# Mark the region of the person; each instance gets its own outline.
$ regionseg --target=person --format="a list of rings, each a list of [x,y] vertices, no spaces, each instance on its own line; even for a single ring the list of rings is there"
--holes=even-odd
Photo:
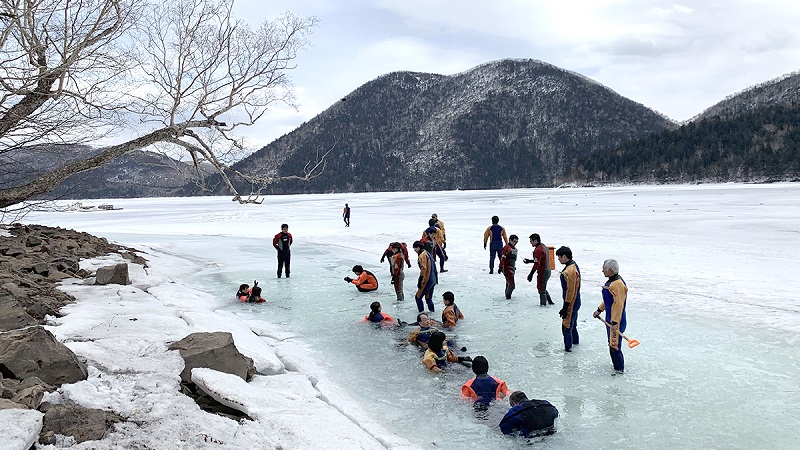
[[[443,221],[441,221],[436,213],[431,214],[431,218],[435,220],[435,225],[441,230],[442,238],[442,250],[446,249],[446,232],[445,227]]]
[[[500,400],[507,396],[510,392],[505,382],[497,378],[488,375],[489,366],[487,359],[483,356],[476,356],[472,361],[472,370],[476,376],[462,385],[461,392],[463,396],[472,400],[477,403],[483,404],[487,405],[494,400]]]
[[[249,285],[245,283],[246,284],[241,284],[238,291],[237,290],[236,296],[241,302],[245,302],[250,295],[250,287]]]
[[[351,210],[347,203],[346,203],[343,210],[343,219],[346,227],[350,227],[350,216]]]
[[[506,283],[505,292],[506,299],[510,299],[513,291],[515,288],[515,281],[516,263],[518,252],[516,245],[519,240],[516,235],[512,234],[509,239],[507,245],[502,249],[499,267],[499,272],[504,274]]]
[[[406,263],[408,268],[412,267],[411,266],[409,255],[406,244],[405,242],[391,242],[387,248],[382,255],[380,262],[383,263],[385,259],[388,259],[389,265],[390,277],[392,274],[392,258],[394,254],[393,248],[396,243],[400,245],[401,252]]]
[[[605,319],[612,327],[606,327],[610,355],[614,369],[619,373],[624,372],[624,358],[622,352],[622,336],[627,326],[626,313],[626,304],[628,288],[625,282],[619,274],[619,263],[613,259],[606,259],[603,264],[602,269],[603,273],[608,279],[602,289],[602,301],[592,316],[596,318],[605,310]]]
[[[501,421],[499,425],[501,430],[504,434],[511,434],[518,433],[527,438],[555,434],[554,422],[559,415],[557,408],[545,400],[529,400],[524,392],[518,391],[514,391],[509,397],[510,408]]]
[[[454,294],[450,291],[446,291],[443,295],[443,301],[445,308],[442,314],[442,326],[451,329],[455,328],[458,320],[464,319],[464,317],[460,310],[454,302]]]
[[[423,312],[423,297],[425,298],[429,311],[435,311],[432,299],[437,279],[433,257],[430,252],[426,251],[420,241],[413,242],[413,249],[418,255],[418,264],[420,271],[417,285],[418,289],[415,295],[415,299],[419,312]]]
[[[286,278],[290,278],[290,269],[291,253],[290,248],[293,242],[292,236],[288,231],[288,224],[281,224],[281,231],[274,236],[273,241],[273,246],[277,251],[278,266],[277,277],[281,279],[282,272],[285,265],[285,274]]]
[[[413,344],[428,349],[428,343],[432,334],[440,330],[432,325],[436,324],[434,323],[425,312],[417,314],[417,321],[419,328],[411,332],[407,338],[407,341]]]
[[[378,282],[375,276],[370,271],[364,270],[361,265],[356,265],[351,269],[357,278],[355,279],[348,277],[344,277],[344,281],[354,284],[357,288],[359,292],[371,292],[378,289]]]
[[[533,266],[527,278],[528,283],[532,281],[534,274],[537,276],[537,289],[540,299],[540,306],[552,305],[554,304],[546,287],[551,275],[550,262],[548,249],[541,241],[539,233],[534,233],[529,236],[530,243],[533,248],[533,259],[524,259],[523,262],[527,264],[533,263]]]
[[[487,228],[484,234],[484,250],[487,246],[487,241],[490,241],[489,249],[490,253],[490,258],[489,262],[490,274],[493,273],[495,257],[501,257],[500,253],[504,245],[508,244],[508,239],[504,227],[499,225],[499,217],[494,215],[491,219],[492,225]]]
[[[463,357],[456,356],[447,346],[445,342],[447,336],[439,330],[431,334],[428,344],[428,348],[422,358],[422,363],[425,368],[432,372],[442,372],[447,368],[448,362],[470,362],[471,358],[467,356]]]
[[[382,312],[382,307],[380,303],[376,301],[370,304],[370,313],[365,317],[363,321],[373,323],[379,323],[383,325],[389,325],[393,326],[399,323],[393,318],[389,314]]]
[[[440,268],[439,273],[446,272],[448,271],[444,269],[444,264],[448,259],[447,255],[443,248],[444,239],[441,230],[436,225],[436,219],[429,219],[429,227],[424,230],[420,240],[424,245],[426,250],[430,252],[434,257],[434,261],[438,260],[440,264]]]
[[[407,256],[403,254],[401,244],[397,242],[392,243],[392,249],[393,255],[391,259],[391,265],[392,285],[394,285],[397,301],[403,301],[404,299],[403,285],[405,276],[404,271],[404,259],[407,259]]]
[[[246,301],[250,303],[263,303],[267,301],[261,297],[262,288],[258,286],[256,282],[250,290],[250,294]]]
[[[577,321],[578,311],[581,305],[581,298],[580,294],[581,280],[580,271],[578,266],[572,258],[572,250],[568,247],[562,246],[556,252],[559,262],[565,266],[560,275],[562,290],[563,305],[558,315],[562,318],[562,332],[564,340],[565,352],[571,352],[573,345],[579,344],[579,337],[577,329]]]

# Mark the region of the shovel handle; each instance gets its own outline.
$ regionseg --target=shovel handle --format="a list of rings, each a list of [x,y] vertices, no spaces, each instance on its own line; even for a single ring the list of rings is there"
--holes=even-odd
[[[620,332],[621,335],[628,343],[629,348],[633,348],[639,345],[640,344],[638,340],[632,340],[628,338],[628,337],[621,333]],[[597,319],[604,323],[609,329],[613,326],[610,324],[605,320],[599,316],[597,316]]]

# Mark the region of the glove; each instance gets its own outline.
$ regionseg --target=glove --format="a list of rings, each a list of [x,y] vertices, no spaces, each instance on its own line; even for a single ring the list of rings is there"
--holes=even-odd
[[[593,313],[593,317],[595,318],[599,317],[599,316],[601,313],[602,312],[598,309]]]
[[[503,274],[504,274],[504,271],[502,267],[499,267],[498,269],[498,273]]]
[[[254,280],[254,283],[252,287],[256,287],[258,286],[258,282]]]
[[[568,303],[564,303],[561,309],[560,311],[559,309],[559,316],[563,319],[567,317]]]
[[[533,277],[533,273],[531,273],[527,276],[527,280],[528,282],[532,282]]]
[[[380,259],[380,263],[383,263],[385,259],[385,257],[383,257]]]
[[[393,278],[391,281],[392,286],[393,285],[395,284],[395,280]]]
[[[525,264],[529,264],[534,262],[534,260],[533,259],[525,258],[524,257],[523,261]]]
[[[463,357],[458,357],[458,361],[459,363],[466,362],[472,362],[472,361],[471,357],[467,356]]]
[[[349,282],[347,283],[351,283],[353,280],[352,278],[348,277],[344,277],[344,281]]]
[[[408,267],[409,268],[411,268],[411,264],[409,262]]]

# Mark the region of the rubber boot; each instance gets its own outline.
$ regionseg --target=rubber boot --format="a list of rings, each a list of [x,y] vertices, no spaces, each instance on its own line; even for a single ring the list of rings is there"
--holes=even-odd
[[[552,300],[550,295],[548,291],[545,291],[546,296],[547,300],[547,302],[549,305],[553,305],[555,303]]]
[[[546,293],[541,293],[540,296],[540,306],[545,306],[547,305],[548,297]]]

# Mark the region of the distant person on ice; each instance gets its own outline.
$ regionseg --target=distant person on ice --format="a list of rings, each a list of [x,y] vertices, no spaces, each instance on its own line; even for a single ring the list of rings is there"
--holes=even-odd
[[[360,292],[370,292],[378,289],[378,282],[375,276],[370,271],[364,270],[361,265],[355,265],[352,269],[353,273],[358,277],[355,279],[348,277],[344,277],[344,281],[354,284]]]
[[[534,263],[531,271],[527,278],[528,282],[531,282],[535,273],[537,280],[537,289],[540,299],[540,306],[552,305],[554,304],[547,289],[547,283],[551,276],[550,262],[548,248],[542,242],[539,234],[535,233],[530,235],[530,243],[533,248],[533,259],[524,259],[523,262],[527,264]]]
[[[442,247],[443,241],[441,230],[434,225],[436,220],[430,218],[429,222],[430,226],[425,229],[420,240],[423,243],[425,250],[431,253],[434,258],[434,264],[438,257],[440,265],[439,273],[448,271],[444,269],[444,264],[448,259],[448,258]]]
[[[415,299],[419,312],[424,312],[423,301],[423,297],[425,298],[429,311],[433,312],[435,309],[432,299],[437,279],[433,257],[430,252],[424,249],[423,244],[419,241],[413,242],[413,249],[418,255],[418,264],[420,271],[417,285],[418,289],[415,295]]]
[[[281,224],[281,231],[274,236],[273,241],[273,246],[277,251],[278,266],[277,273],[277,277],[280,279],[285,265],[285,272],[286,278],[290,278],[290,267],[291,253],[290,248],[293,242],[292,235],[288,232],[289,224]]]
[[[442,248],[446,250],[446,232],[445,227],[443,221],[441,221],[436,213],[435,213],[431,215],[431,218],[435,220],[435,226],[436,226],[441,230],[442,236]]]
[[[596,318],[605,310],[605,320],[612,326],[606,328],[611,359],[614,369],[618,372],[624,372],[624,358],[622,352],[622,335],[626,328],[626,302],[628,289],[625,282],[619,274],[619,263],[613,259],[608,259],[604,261],[602,269],[603,273],[608,279],[602,289],[602,301],[592,316]]]
[[[347,203],[346,203],[343,210],[343,219],[346,227],[350,227],[350,216],[351,210]]]
[[[472,370],[476,376],[464,384],[461,390],[462,396],[470,399],[477,403],[483,404],[487,405],[494,400],[500,400],[507,396],[510,392],[504,381],[488,375],[489,365],[487,359],[483,356],[476,356],[472,361]]]
[[[501,431],[505,434],[519,434],[523,437],[528,438],[532,437],[550,435],[555,433],[554,423],[559,414],[557,409],[546,400],[529,400],[523,392],[519,391],[514,391],[509,397],[509,402],[511,407],[499,424]]]
[[[516,247],[519,240],[516,235],[512,234],[509,239],[507,244],[501,251],[501,257],[499,265],[499,271],[504,275],[506,283],[505,288],[505,295],[506,299],[510,299],[515,287],[515,282],[516,262],[518,255],[518,251]]]
[[[564,347],[566,352],[571,352],[573,345],[579,344],[579,337],[577,329],[577,321],[578,311],[581,305],[580,289],[581,285],[581,277],[579,268],[572,258],[572,253],[570,247],[562,246],[556,252],[559,262],[565,266],[560,275],[562,291],[563,304],[559,314],[562,320],[562,331],[564,342]]]
[[[490,257],[489,262],[490,274],[493,273],[495,257],[501,257],[500,253],[504,245],[508,244],[508,239],[504,227],[499,225],[499,217],[494,215],[491,219],[492,225],[487,228],[484,234],[484,250],[487,246],[487,241],[489,241],[489,245]]]

